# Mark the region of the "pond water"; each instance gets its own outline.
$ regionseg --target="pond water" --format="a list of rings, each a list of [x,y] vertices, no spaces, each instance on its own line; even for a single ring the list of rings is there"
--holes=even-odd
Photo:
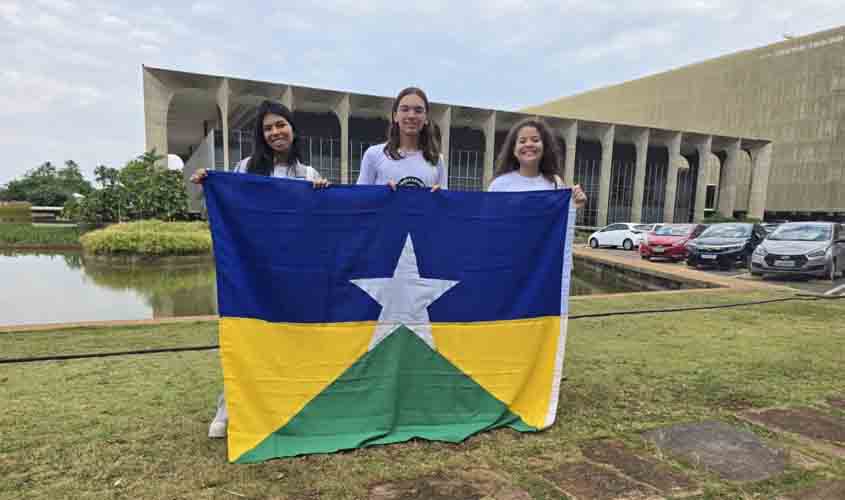
[[[79,252],[21,253],[0,253],[0,325],[116,320],[128,320],[217,314],[217,303],[214,265],[212,261],[183,263],[119,265],[85,261]],[[630,286],[620,287],[619,282],[582,269],[576,264],[572,282],[572,295],[611,293],[638,290]]]

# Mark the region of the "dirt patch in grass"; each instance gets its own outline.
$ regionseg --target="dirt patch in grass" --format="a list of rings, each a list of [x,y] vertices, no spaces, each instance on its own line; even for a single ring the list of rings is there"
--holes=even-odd
[[[744,416],[767,427],[788,431],[812,439],[821,440],[845,444],[845,420],[838,419],[812,409],[804,408],[796,409],[773,409],[756,412],[746,412]]]
[[[628,499],[655,499],[660,498],[656,491],[646,486],[635,482],[607,468],[585,462],[563,464],[554,470],[545,473],[545,477],[566,494],[579,499],[609,500]]]
[[[845,481],[840,480],[838,481],[825,481],[808,488],[789,494],[782,499],[784,500],[840,500],[845,499]]]
[[[609,465],[638,481],[651,485],[665,494],[688,496],[696,488],[696,484],[685,475],[672,469],[672,467],[653,458],[636,454],[621,442],[616,440],[604,440],[590,442],[582,445],[582,451],[585,457],[593,461]]]
[[[829,398],[827,401],[830,406],[840,409],[845,410],[845,397],[837,397],[835,398]]]
[[[473,469],[448,475],[442,474],[431,475],[408,480],[384,483],[371,487],[368,500],[531,500],[530,495],[523,490],[512,485],[502,477],[492,471],[483,469]]]

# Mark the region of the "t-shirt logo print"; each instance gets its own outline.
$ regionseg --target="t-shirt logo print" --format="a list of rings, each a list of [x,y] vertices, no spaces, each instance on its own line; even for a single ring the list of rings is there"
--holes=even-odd
[[[400,179],[397,183],[398,186],[407,187],[416,187],[421,188],[426,186],[423,180],[417,177],[413,176],[407,176]]]

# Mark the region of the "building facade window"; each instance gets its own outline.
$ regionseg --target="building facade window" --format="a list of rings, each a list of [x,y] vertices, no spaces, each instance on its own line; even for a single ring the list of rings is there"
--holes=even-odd
[[[481,191],[483,188],[483,167],[484,153],[479,151],[469,150],[450,150],[450,160],[448,166],[448,187],[451,190],[470,191]]]

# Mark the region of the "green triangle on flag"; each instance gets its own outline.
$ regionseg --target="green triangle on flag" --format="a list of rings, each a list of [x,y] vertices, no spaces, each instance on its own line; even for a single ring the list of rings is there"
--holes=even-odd
[[[326,453],[375,445],[403,442],[415,438],[456,443],[484,430],[507,426],[522,432],[537,430],[526,424],[506,406],[428,345],[406,326],[402,325],[346,370],[342,375],[311,401],[284,426],[271,434],[254,448],[239,457],[235,463],[254,463],[276,458],[315,453]]]

